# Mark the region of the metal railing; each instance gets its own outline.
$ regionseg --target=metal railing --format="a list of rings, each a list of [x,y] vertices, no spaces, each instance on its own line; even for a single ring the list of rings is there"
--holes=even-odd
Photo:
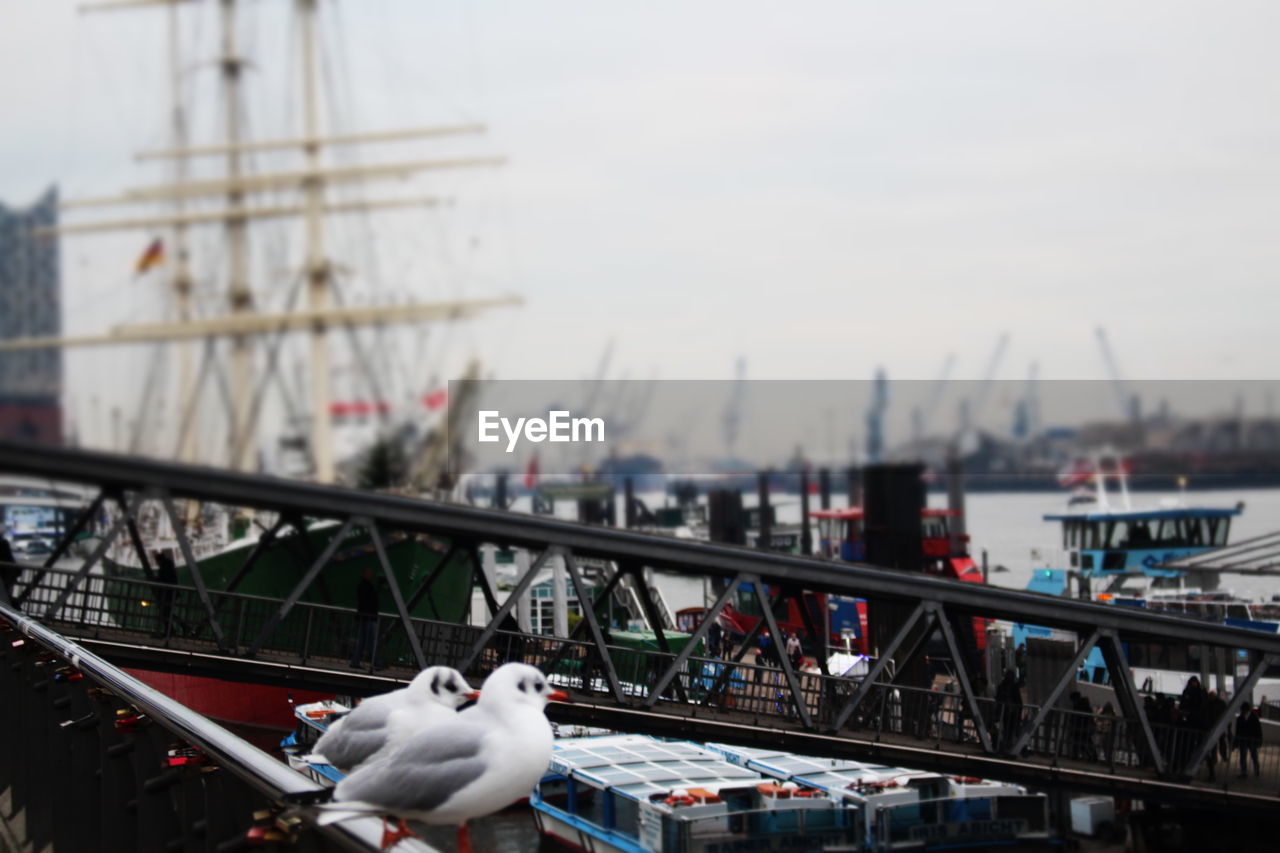
[[[406,677],[429,662],[451,662],[478,680],[504,659],[527,657],[561,678],[584,678],[591,708],[553,710],[564,721],[807,749],[960,773],[1124,791],[1135,796],[1191,799],[1271,809],[1280,799],[1275,786],[1232,785],[1229,792],[1186,785],[1268,668],[1280,664],[1280,637],[1192,619],[903,573],[894,570],[673,538],[478,508],[85,451],[0,442],[0,470],[98,486],[99,493],[17,595],[32,613],[133,665],[160,665],[309,686],[384,688],[386,678]],[[1059,710],[1017,710],[1018,736],[981,688],[979,664],[969,628],[974,617],[1027,623],[1065,632],[1077,640],[1075,657],[1060,673],[1045,701],[1055,707],[1088,654],[1098,648],[1107,664],[1128,743],[1097,755],[1134,753],[1136,764],[1092,760]],[[1197,645],[1249,658],[1249,670],[1191,751],[1163,739],[1129,674],[1126,643]],[[880,659],[863,682],[798,671],[784,658],[776,671],[739,662],[765,630],[780,638],[780,620],[796,613],[805,624],[785,626],[816,638],[822,630],[807,605],[809,595],[854,597],[870,601]],[[652,598],[637,596],[656,648],[629,648],[635,638],[610,637],[601,615],[623,579],[641,580],[649,570],[702,578],[716,597],[690,624],[691,636],[668,632]],[[232,566],[202,567],[181,524],[180,499],[254,510],[280,519]],[[151,576],[135,519],[151,503],[169,517],[192,589],[149,583],[147,578],[95,580],[107,543],[128,533],[144,572]],[[370,568],[381,571],[399,617],[377,616],[372,653],[367,650],[370,624],[348,610],[317,605],[347,534],[368,538]],[[514,634],[518,606],[544,567],[563,563],[584,613],[567,640]],[[960,698],[936,699],[894,683],[885,662],[911,673],[933,636],[946,644]],[[755,591],[763,617],[749,629],[733,661],[703,656],[712,629],[746,588]],[[265,569],[259,558],[278,545],[287,529],[300,534],[298,553],[282,554],[292,589],[278,601],[231,594],[240,579]],[[501,603],[480,557],[486,545],[528,550],[530,559]],[[102,538],[81,563],[77,577],[50,601],[40,591],[77,536],[97,524]],[[488,612],[482,627],[423,621],[432,602],[461,596],[479,589]],[[437,539],[445,550],[426,560],[436,565],[425,578],[387,552],[397,536]],[[362,669],[386,665],[389,676],[352,675],[351,663]],[[931,737],[949,749],[918,748]],[[431,586],[447,574],[449,592]],[[325,521],[334,533],[312,536]]]
[[[135,679],[76,644],[0,602],[0,696],[0,728],[9,744],[0,756],[0,799],[7,807],[0,816],[12,835],[33,850],[230,851],[274,841],[302,851],[364,851],[380,849],[381,825],[377,818],[362,818],[325,827],[316,827],[313,807],[283,807],[283,796],[315,790],[317,785],[240,738]],[[428,852],[432,849],[415,841],[405,848]]]
[[[1050,709],[1029,733],[1041,709],[1035,705],[1005,705],[985,696],[976,698],[976,716],[961,693],[878,681],[869,686],[846,721],[839,718],[862,684],[861,680],[806,671],[796,673],[797,693],[793,694],[780,668],[691,654],[658,696],[664,714],[701,720],[750,721],[778,728],[813,728],[868,737],[874,741],[918,743],[974,755],[1009,751],[1021,735],[1029,735],[1019,757],[1029,762],[1150,776],[1155,771],[1139,722],[1117,715]],[[249,594],[207,591],[225,626],[222,648],[209,631],[202,602],[192,588],[94,575],[66,599],[53,624],[86,639],[122,639],[191,651],[244,654],[277,610],[279,601]],[[583,698],[639,709],[679,653],[612,643],[605,632],[608,666],[595,642],[500,630],[486,639],[478,656],[472,653],[483,632],[477,627],[413,617],[409,623],[430,662],[456,666],[477,682],[505,662],[518,659],[544,669],[554,682]],[[300,601],[257,650],[257,658],[342,670],[350,668],[361,620],[351,609]],[[1274,792],[1280,785],[1280,747],[1260,743],[1256,769],[1248,745],[1249,775],[1242,781],[1234,771],[1240,756],[1230,733],[1223,735],[1226,757],[1217,746],[1192,774],[1207,777],[1212,766],[1216,788]],[[414,654],[395,614],[380,614],[372,646],[357,664],[361,669],[385,668],[389,676],[407,679],[416,669]],[[1205,734],[1199,728],[1151,723],[1157,749],[1175,766],[1185,766]],[[73,572],[49,569],[32,589],[24,607],[37,614],[60,596]]]

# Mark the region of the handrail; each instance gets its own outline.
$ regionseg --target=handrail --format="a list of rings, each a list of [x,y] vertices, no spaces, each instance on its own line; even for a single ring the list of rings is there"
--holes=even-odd
[[[98,575],[92,578],[114,583],[136,584],[150,588],[189,592],[193,590],[192,585],[179,583],[167,583],[151,580],[141,576],[136,578]],[[235,600],[257,601],[277,606],[281,599],[250,593],[213,589],[209,589],[210,595]],[[78,573],[74,570],[51,568],[44,569],[21,563],[6,563],[0,560],[0,567],[13,566],[40,570],[46,575],[61,575],[71,577]],[[336,613],[349,614],[353,612],[353,608],[317,602],[305,601],[298,605]],[[396,613],[389,611],[379,611],[379,615],[398,618]],[[48,585],[41,583],[41,588]]]
[[[151,719],[185,741],[196,746],[224,769],[233,774],[261,794],[279,803],[284,795],[320,790],[315,783],[210,720],[125,673],[91,652],[0,602],[0,616],[9,621],[17,631],[65,660],[86,676],[147,715]],[[297,812],[318,832],[345,849],[362,853],[380,848],[381,822],[375,817],[359,818],[322,827],[315,825],[318,809],[297,806]],[[434,849],[419,841],[415,847],[400,848],[425,853],[434,853]]]
[[[490,540],[540,550],[553,546],[571,550],[575,556],[635,560],[651,566],[722,577],[758,574],[764,582],[888,601],[911,602],[932,599],[956,611],[1075,631],[1098,628],[1132,637],[1181,637],[1185,642],[1211,644],[1280,656],[1280,636],[1220,625],[1189,623],[1177,617],[1095,603],[915,574],[904,584],[904,573],[862,563],[834,563],[829,560],[601,527],[564,520],[283,479],[123,455],[8,440],[0,441],[0,470],[75,482],[91,482],[139,492],[164,492],[179,497],[321,517],[360,516],[398,528]]]

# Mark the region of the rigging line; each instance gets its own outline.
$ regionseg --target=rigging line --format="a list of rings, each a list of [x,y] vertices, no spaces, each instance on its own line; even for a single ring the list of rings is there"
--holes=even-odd
[[[348,111],[354,112],[354,107],[340,102],[342,96],[335,78],[335,66],[342,58],[342,49],[334,47],[335,41],[330,23],[340,25],[335,8],[334,15],[319,17],[316,41],[320,79],[319,85],[328,125],[332,132],[341,133],[348,129],[344,117]],[[387,396],[359,332],[347,323],[342,328],[352,353],[375,401],[385,401]],[[350,245],[353,241],[364,246],[363,254],[367,262],[372,235],[366,233],[362,241],[346,220],[340,217],[336,222],[327,222],[326,227],[331,237],[331,245]],[[359,162],[360,147],[328,149],[324,154],[335,162],[344,163]],[[331,271],[328,280],[329,291],[335,303],[340,306],[347,303],[342,283],[336,271]],[[363,200],[366,196],[362,183],[338,189],[337,197]],[[375,350],[381,352],[387,348],[385,336],[375,330]],[[376,407],[375,416],[382,427],[386,427],[390,414]],[[359,382],[353,382],[350,393],[358,397]],[[342,40],[337,38],[336,43],[341,46]]]
[[[228,378],[220,360],[214,359],[211,363],[217,387],[225,409],[226,421],[229,426],[229,438],[234,435],[234,431],[236,427],[234,413],[235,408]]]
[[[214,354],[214,339],[206,339],[196,380],[192,387],[186,392],[188,396],[184,402],[181,422],[179,428],[177,441],[172,455],[175,459],[181,454],[181,450],[199,406],[200,392],[208,376]],[[202,455],[197,458],[209,458]]]
[[[170,405],[169,396],[169,380],[171,369],[176,375],[176,370],[173,370],[174,359],[166,357],[157,359],[161,362],[156,380],[158,398],[155,405],[155,423],[152,438],[148,440],[143,453],[159,453],[163,442],[162,438],[168,417],[167,412]],[[165,348],[172,348],[171,344]]]
[[[275,375],[276,380],[286,412],[286,421],[289,429],[299,428],[306,435],[306,422],[304,416],[299,414],[300,410],[294,392],[289,387],[285,377],[285,372],[277,370]],[[303,444],[303,455],[312,472],[316,467],[314,454],[308,438]]]
[[[343,116],[357,114],[357,104],[351,84],[352,75],[343,39],[333,39],[327,27],[322,33],[322,48],[331,61],[322,64],[323,87],[329,99],[331,124],[337,131],[359,122],[343,122]],[[351,223],[340,219],[336,230],[346,234],[348,240],[359,246],[365,272],[363,278],[369,286],[369,296],[376,302],[386,291],[374,247],[376,236],[372,227],[372,214],[365,209]],[[372,329],[375,356],[380,358],[382,372],[395,385],[395,372],[393,365],[403,360],[398,357],[400,334],[383,326]],[[354,330],[349,330],[352,346],[378,399],[391,399],[381,383],[376,380],[374,366]],[[337,152],[342,162],[360,162],[360,147]],[[362,200],[367,196],[363,184],[353,184],[345,188],[347,196]],[[340,32],[344,29],[340,7],[335,4],[331,20]],[[342,295],[335,279],[333,288],[339,299]],[[387,415],[379,415],[385,424]]]
[[[397,374],[401,385],[398,397],[403,401],[407,401],[410,407],[410,413],[414,412],[418,399],[427,389],[415,389],[412,384],[413,378],[406,362],[402,356],[401,334],[396,340],[395,358],[391,358],[389,354],[383,354],[386,360],[389,373]],[[425,337],[427,333],[425,327],[421,333]]]
[[[422,364],[425,371],[439,371],[447,362],[447,353],[456,352],[459,346],[458,342],[460,321],[450,321],[445,322],[443,329],[430,341],[428,356]],[[455,290],[455,295],[459,297],[462,295]],[[447,243],[447,239],[440,242]],[[428,379],[424,375],[424,380]]]
[[[254,390],[249,409],[245,419],[244,428],[232,431],[236,438],[233,450],[233,458],[241,458],[249,433],[257,430],[260,412],[266,390],[278,368],[278,358],[286,332],[281,329],[268,341],[263,374]],[[295,278],[286,303],[286,311],[292,310],[300,293],[304,277],[300,275]]]
[[[133,421],[133,434],[130,439],[129,453],[136,454],[140,452],[143,433],[147,427],[151,412],[155,410],[151,404],[155,390],[159,383],[158,374],[162,365],[169,360],[159,357],[167,344],[160,342],[148,348],[152,355],[147,371],[147,377],[138,401],[137,413]]]
[[[400,343],[403,330],[390,328],[386,326],[376,326],[371,330],[373,339],[373,353],[380,362],[378,366],[382,375],[388,377],[394,387],[396,380],[395,365],[403,361]],[[380,287],[379,267],[373,247],[376,237],[370,224],[367,210],[359,219],[361,235],[357,236],[356,243],[362,247],[361,255],[364,259],[366,274],[363,278],[373,286],[368,298],[375,303],[386,301],[386,293],[384,288]]]
[[[371,363],[354,327],[349,323],[343,323],[342,328],[347,333],[352,349],[369,385],[371,393],[375,401],[385,400],[381,385],[377,379]],[[331,279],[335,303],[340,307],[345,307],[345,298],[336,276]],[[389,413],[380,410],[375,405],[375,414],[381,425],[385,426],[389,418]]]
[[[321,34],[322,49],[330,61],[322,64],[323,87],[328,96],[331,122],[336,130],[359,124],[358,118],[350,123],[342,121],[343,116],[357,114],[357,104],[351,84],[352,75],[349,65],[349,58],[342,39],[333,39],[327,27]],[[350,223],[340,219],[336,230],[348,235],[347,239],[360,247],[370,299],[376,301],[386,296],[386,290],[377,259],[377,253],[373,251],[375,240],[371,212],[364,210]],[[395,385],[395,364],[401,361],[398,331],[377,325],[372,331],[374,355],[380,360],[379,369]],[[350,339],[377,399],[399,398],[399,394],[389,394],[380,382],[373,381],[374,367],[355,332],[351,330]],[[360,163],[360,147],[337,152],[344,162]],[[364,185],[356,183],[346,188],[349,196],[363,201],[367,196]],[[339,6],[335,5],[331,19],[340,32],[344,29]],[[379,415],[385,426],[387,414]],[[335,280],[334,288],[337,293],[338,285]]]

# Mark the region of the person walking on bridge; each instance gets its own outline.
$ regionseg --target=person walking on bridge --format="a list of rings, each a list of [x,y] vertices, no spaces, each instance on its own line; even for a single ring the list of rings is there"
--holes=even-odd
[[[1194,721],[1196,730],[1203,736],[1211,732],[1218,719],[1226,712],[1226,702],[1219,696],[1215,690],[1208,690],[1198,718]],[[1226,734],[1220,736],[1206,755],[1205,762],[1208,772],[1208,781],[1214,781],[1216,777],[1216,767],[1220,751],[1225,753]],[[1226,770],[1229,774],[1229,763]]]
[[[1236,723],[1236,746],[1239,751],[1240,761],[1240,771],[1239,778],[1247,778],[1247,757],[1251,755],[1255,777],[1260,776],[1259,750],[1262,740],[1262,728],[1259,709],[1246,704],[1242,708]]]
[[[373,568],[365,567],[356,588],[357,610],[357,627],[355,648],[350,663],[351,668],[361,668],[367,654],[374,657],[373,665],[375,669],[382,669],[380,650],[376,649],[379,606],[379,593],[374,581]]]
[[[1006,669],[1003,678],[997,687],[995,697],[1000,709],[1000,739],[1001,749],[1011,748],[1015,742],[1022,715],[1022,699],[1020,685],[1013,669]]]
[[[786,651],[787,657],[794,670],[799,671],[803,662],[803,648],[797,632],[793,632],[787,637],[786,646]]]
[[[167,551],[155,551],[153,554],[157,568],[156,580],[162,585],[154,587],[159,625],[153,635],[155,637],[168,637],[173,631],[172,616],[175,591],[174,587],[177,583],[176,564]]]

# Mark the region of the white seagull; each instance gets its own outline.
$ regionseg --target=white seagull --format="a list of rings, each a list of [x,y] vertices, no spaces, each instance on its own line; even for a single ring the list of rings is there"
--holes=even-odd
[[[521,663],[508,663],[495,670],[484,683],[477,704],[438,724],[422,730],[347,776],[336,788],[333,802],[322,807],[321,825],[372,813],[392,814],[399,819],[396,832],[384,830],[383,849],[412,834],[404,821],[416,820],[429,824],[459,824],[458,843],[460,853],[471,853],[467,820],[497,811],[527,795],[546,771],[553,746],[553,732],[544,712],[548,700],[566,701],[567,695],[553,688],[537,668]]]
[[[451,667],[435,666],[423,670],[404,688],[368,698],[337,722],[317,741],[308,760],[325,762],[347,772],[374,756],[381,749],[397,742],[420,729],[454,716],[461,705],[479,696],[458,672]]]

